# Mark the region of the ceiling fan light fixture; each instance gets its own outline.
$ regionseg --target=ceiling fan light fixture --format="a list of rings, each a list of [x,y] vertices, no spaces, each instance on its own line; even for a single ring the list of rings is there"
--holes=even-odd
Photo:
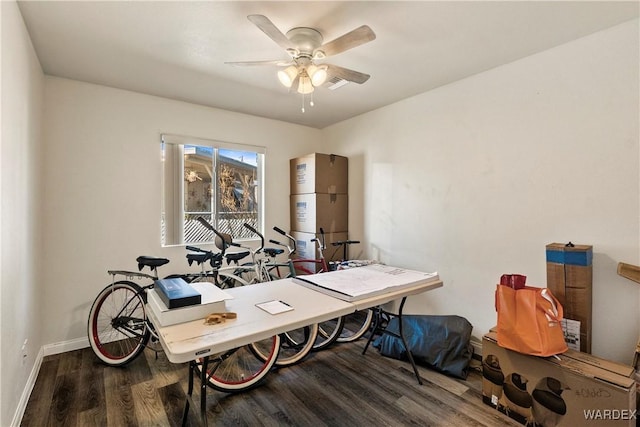
[[[311,80],[308,75],[304,74],[305,75],[301,75],[299,79],[299,83],[297,91],[302,94],[308,94],[313,92],[314,91],[314,87]]]
[[[285,50],[287,51],[286,52],[293,58],[297,57],[299,54],[300,53],[298,49],[293,48],[289,48]]]
[[[292,86],[293,82],[298,74],[298,69],[292,65],[282,70],[278,71],[277,75],[279,80],[285,87],[289,88]]]
[[[315,66],[317,65],[312,65],[308,67],[307,72],[312,82],[313,86],[317,87],[321,85],[326,81],[327,77],[327,66],[325,65]]]

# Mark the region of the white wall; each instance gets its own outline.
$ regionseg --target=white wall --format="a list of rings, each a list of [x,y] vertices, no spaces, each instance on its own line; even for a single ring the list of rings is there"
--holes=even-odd
[[[319,130],[141,94],[52,77],[46,77],[44,134],[46,149],[43,246],[47,255],[43,261],[46,273],[43,291],[47,304],[43,314],[48,321],[43,326],[43,336],[46,344],[86,339],[86,322],[91,303],[97,294],[110,280],[106,269],[136,269],[135,258],[140,255],[164,256],[172,262],[160,270],[161,274],[187,271],[184,247],[161,248],[160,243],[161,169],[160,154],[160,134],[167,133],[262,146],[267,148],[266,173],[265,222],[269,229],[276,224],[287,229],[289,220],[289,158],[313,152],[322,139]]]
[[[16,3],[4,1],[0,3],[1,25],[1,52],[2,58],[1,91],[0,188],[1,202],[0,217],[0,425],[7,426],[12,423],[20,397],[23,393],[35,363],[38,352],[44,343],[40,330],[43,318],[40,309],[40,283],[38,269],[41,258],[41,239],[39,226],[41,186],[41,130],[44,77]],[[25,358],[21,357],[24,340],[28,339]]]
[[[545,245],[552,242],[569,242],[593,245],[593,354],[630,364],[640,328],[640,286],[615,274],[618,261],[640,264],[638,26],[636,20],[377,110],[327,128],[324,132],[330,150],[350,157],[350,237],[365,240],[365,255],[393,264],[439,272],[446,286],[412,300],[408,307],[412,312],[463,315],[474,325],[474,335],[479,338],[495,324],[494,287],[502,273],[527,274],[529,285],[546,286]]]

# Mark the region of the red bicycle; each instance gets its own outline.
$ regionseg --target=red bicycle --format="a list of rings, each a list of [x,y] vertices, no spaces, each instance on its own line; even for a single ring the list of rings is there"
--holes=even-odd
[[[370,328],[373,320],[374,310],[368,309],[320,323],[317,337],[312,350],[317,351],[326,348],[335,342],[351,342],[361,338]],[[297,258],[288,260],[293,264],[296,275],[305,275],[323,273],[331,270],[330,266],[341,264],[328,263],[324,255],[326,248],[324,230],[319,228],[319,238],[310,239],[316,246],[316,253],[319,258]],[[359,241],[351,240],[332,242],[336,249],[336,253],[342,246],[343,250],[343,261],[347,258],[348,246],[352,244],[359,244]],[[278,245],[287,246],[291,255],[296,251],[294,238],[275,226],[275,231],[283,235],[293,242],[293,250],[288,246],[274,240],[269,241]]]

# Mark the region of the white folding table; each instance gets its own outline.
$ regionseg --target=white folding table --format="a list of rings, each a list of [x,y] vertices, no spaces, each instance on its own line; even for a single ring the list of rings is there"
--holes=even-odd
[[[215,325],[205,325],[202,319],[194,321],[162,327],[158,321],[153,305],[148,305],[148,313],[151,321],[156,327],[160,342],[169,360],[174,363],[190,362],[193,366],[195,360],[202,358],[207,359],[211,355],[242,346],[298,328],[328,320],[380,305],[398,299],[403,299],[403,303],[407,296],[424,292],[442,286],[442,281],[429,279],[413,281],[398,288],[391,288],[373,296],[366,296],[350,302],[328,295],[316,290],[294,283],[293,278],[224,290],[234,298],[226,301],[226,311],[237,313],[237,317]],[[293,307],[293,310],[277,314],[270,314],[255,305],[272,300],[279,300]],[[206,426],[206,381],[203,374],[201,381],[201,411],[202,421]],[[185,422],[192,390],[190,390],[185,409]],[[190,366],[190,385],[192,384],[194,367]],[[412,359],[415,374],[420,379]]]

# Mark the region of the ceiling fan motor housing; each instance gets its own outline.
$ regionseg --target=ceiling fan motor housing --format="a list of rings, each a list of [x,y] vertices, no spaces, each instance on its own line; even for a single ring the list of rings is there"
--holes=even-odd
[[[322,46],[323,38],[320,32],[312,28],[304,27],[296,27],[287,32],[286,36],[296,48],[298,52],[294,57],[303,56],[313,58],[316,49]]]

